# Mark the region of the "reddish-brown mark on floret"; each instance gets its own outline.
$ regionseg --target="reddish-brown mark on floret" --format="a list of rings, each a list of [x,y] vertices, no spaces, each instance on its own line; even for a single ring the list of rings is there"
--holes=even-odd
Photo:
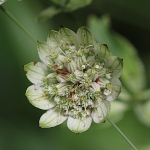
[[[59,75],[69,78],[68,77],[67,75],[71,74],[65,69],[59,69],[58,72]]]
[[[54,64],[52,68],[55,69],[57,69],[59,66],[55,64]]]
[[[33,62],[34,66],[38,63],[37,62]]]
[[[96,83],[100,81],[100,78],[97,78],[95,81]]]
[[[108,48],[107,44],[102,44],[107,48]]]
[[[74,96],[75,92],[74,91],[70,91],[70,95],[67,97],[70,98],[74,101],[75,101]]]

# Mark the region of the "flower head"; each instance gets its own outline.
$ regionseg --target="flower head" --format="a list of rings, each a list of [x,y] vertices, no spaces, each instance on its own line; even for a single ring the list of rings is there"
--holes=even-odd
[[[33,84],[26,90],[26,95],[32,105],[36,107],[45,110],[49,110],[41,116],[40,121],[40,127],[45,128],[53,127],[62,123],[68,118],[67,125],[70,130],[76,133],[80,133],[86,131],[90,127],[92,120],[97,123],[103,123],[107,118],[110,112],[110,102],[116,99],[119,94],[121,90],[121,84],[118,78],[119,78],[122,72],[123,64],[122,60],[118,57],[112,55],[112,53],[108,50],[107,45],[103,44],[96,43],[91,33],[86,27],[82,27],[78,29],[77,34],[67,28],[61,27],[59,31],[50,30],[47,40],[47,42],[38,42],[38,51],[40,58],[42,62],[33,62],[26,65],[24,67],[27,77]]]

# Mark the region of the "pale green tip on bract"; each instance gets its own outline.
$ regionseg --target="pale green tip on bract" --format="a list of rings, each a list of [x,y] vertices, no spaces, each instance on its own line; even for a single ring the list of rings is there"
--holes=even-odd
[[[0,0],[0,5],[1,5],[8,0]]]
[[[116,99],[121,91],[121,83],[119,79],[123,69],[123,61],[118,57],[112,55],[107,46],[108,45],[97,43],[88,28],[84,27],[79,28],[76,33],[69,29],[62,26],[59,31],[50,30],[47,40],[47,42],[37,42],[38,46],[38,50],[39,56],[42,62],[32,62],[24,66],[24,69],[27,77],[33,84],[26,90],[26,95],[30,103],[34,106],[40,109],[47,110],[47,112],[42,115],[39,122],[39,126],[42,128],[48,128],[56,126],[62,123],[67,119],[67,125],[70,130],[76,133],[81,133],[89,129],[93,120],[96,123],[103,123],[107,118],[110,112],[110,102]]]

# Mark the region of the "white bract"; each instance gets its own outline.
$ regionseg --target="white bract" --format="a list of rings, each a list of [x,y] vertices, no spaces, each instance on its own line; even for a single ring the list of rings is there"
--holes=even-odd
[[[110,101],[115,100],[118,96],[121,90],[121,84],[118,78],[119,78],[122,72],[123,66],[123,61],[119,57],[113,56],[105,44],[96,43],[91,33],[86,27],[82,27],[78,29],[77,34],[67,28],[61,27],[59,31],[55,31],[51,30],[48,36],[47,42],[38,42],[38,50],[40,58],[42,62],[33,62],[26,65],[24,67],[27,77],[34,85],[32,85],[26,90],[26,95],[31,104],[38,108],[45,110],[49,110],[41,116],[40,121],[40,127],[44,128],[48,128],[53,127],[62,123],[68,118],[67,125],[70,130],[76,133],[80,133],[85,131],[91,126],[92,120],[96,123],[103,123],[107,118],[110,112]]]
[[[4,3],[4,2],[8,0],[0,0],[0,5]]]

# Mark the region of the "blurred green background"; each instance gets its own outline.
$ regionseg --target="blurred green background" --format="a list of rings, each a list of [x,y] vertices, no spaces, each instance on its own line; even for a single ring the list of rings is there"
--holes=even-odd
[[[113,54],[122,57],[124,60],[124,71],[121,78],[123,85],[123,91],[119,98],[117,104],[113,103],[111,118],[123,132],[133,143],[138,149],[145,150],[150,150],[150,95],[150,70],[149,66],[150,62],[150,9],[149,10],[150,2],[149,0],[142,1],[140,0],[95,0],[89,5],[83,8],[77,9],[71,12],[60,12],[52,18],[39,23],[35,19],[41,11],[50,6],[55,4],[47,0],[24,0],[20,1],[14,0],[9,0],[2,5],[25,27],[34,38],[36,40],[45,42],[50,28],[51,29],[59,30],[60,25],[70,28],[76,32],[79,27],[84,25],[88,26],[94,35],[97,41],[108,45]],[[39,128],[38,123],[40,116],[45,112],[34,107],[30,104],[25,96],[25,92],[27,88],[31,84],[26,77],[24,72],[23,65],[32,62],[40,61],[37,51],[37,45],[0,10],[0,64],[1,68],[0,73],[1,88],[0,121],[0,150],[64,150],[78,150],[76,149],[89,150],[93,149],[96,150],[130,150],[132,148],[121,136],[113,126],[111,126],[107,120],[105,124],[97,124],[93,123],[89,130],[79,135],[73,133],[66,127],[66,122],[61,125],[54,128],[46,129]]]

